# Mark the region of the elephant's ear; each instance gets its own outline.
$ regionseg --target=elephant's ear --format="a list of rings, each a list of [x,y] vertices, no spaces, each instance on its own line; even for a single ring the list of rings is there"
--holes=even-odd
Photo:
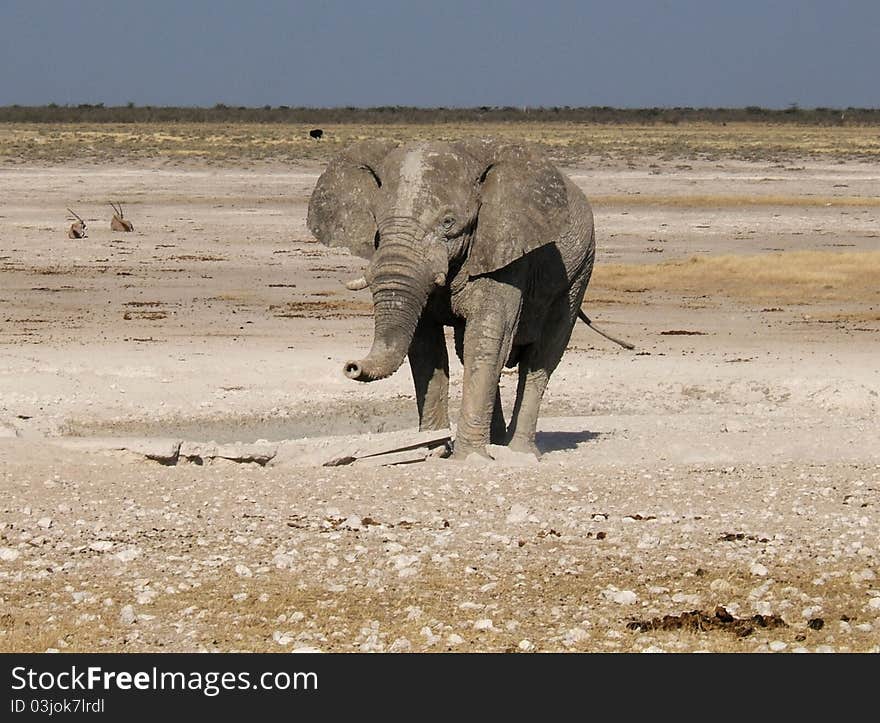
[[[504,267],[539,247],[556,242],[569,222],[568,194],[563,176],[550,162],[535,152],[520,146],[493,146],[485,143],[481,148],[491,155],[482,157],[488,163],[478,183],[482,186],[479,191],[480,206],[468,260],[468,271],[471,276],[489,273]]]
[[[375,250],[374,241],[377,228],[370,207],[371,198],[381,184],[377,170],[386,154],[397,145],[390,141],[362,141],[346,148],[327,167],[318,180],[309,203],[307,223],[309,229],[320,242],[331,247],[345,247],[358,256],[370,258]]]

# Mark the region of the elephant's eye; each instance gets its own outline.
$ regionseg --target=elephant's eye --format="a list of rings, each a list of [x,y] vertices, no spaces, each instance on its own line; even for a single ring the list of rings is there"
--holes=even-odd
[[[455,219],[452,215],[448,215],[443,218],[442,223],[444,229],[449,230],[455,225]]]

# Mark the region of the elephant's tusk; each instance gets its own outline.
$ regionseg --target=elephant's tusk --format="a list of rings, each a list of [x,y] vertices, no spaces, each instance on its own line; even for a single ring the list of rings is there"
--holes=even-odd
[[[345,286],[348,290],[354,291],[358,291],[367,288],[368,284],[367,279],[363,276],[356,279],[347,282],[343,282]]]
[[[446,275],[440,271],[434,278],[434,284],[439,287],[445,285],[446,281]]]

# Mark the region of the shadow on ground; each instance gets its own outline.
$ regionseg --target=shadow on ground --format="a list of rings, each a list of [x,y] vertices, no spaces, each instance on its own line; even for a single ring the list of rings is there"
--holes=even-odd
[[[600,437],[602,433],[586,431],[558,431],[546,432],[536,432],[536,445],[542,453],[546,453],[577,448],[581,443],[590,441]]]

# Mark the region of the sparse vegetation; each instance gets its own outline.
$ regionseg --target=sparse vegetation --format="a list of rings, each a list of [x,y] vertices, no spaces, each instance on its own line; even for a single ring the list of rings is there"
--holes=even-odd
[[[880,289],[877,284],[880,273],[880,252],[831,252],[803,251],[746,256],[694,256],[687,260],[653,264],[598,264],[591,284],[596,290],[628,292],[632,290],[716,295],[743,300],[775,301],[789,303],[828,301],[850,302],[867,301],[880,302]]]
[[[539,144],[559,163],[576,163],[585,159],[623,160],[644,166],[649,159],[718,160],[731,159],[778,162],[804,158],[876,161],[880,156],[880,134],[874,125],[831,126],[818,124],[733,122],[725,124],[697,121],[685,124],[633,123],[620,124],[530,120],[503,122],[495,120],[404,123],[392,116],[384,122],[374,117],[370,122],[322,123],[324,137],[319,144],[308,136],[314,119],[297,123],[139,121],[135,123],[105,122],[50,122],[0,123],[0,161],[8,164],[127,161],[136,162],[186,162],[230,163],[326,161],[351,141],[369,138],[391,138],[402,142],[416,140],[446,140],[490,136]]]
[[[219,103],[211,108],[138,106],[131,102],[123,106],[106,107],[103,103],[70,105],[22,106],[17,105],[0,107],[0,123],[221,123],[338,124],[387,124],[512,123],[647,124],[710,123],[759,123],[817,125],[880,125],[880,108],[824,108],[804,109],[795,105],[784,109],[769,109],[756,106],[733,108],[658,107],[629,109],[604,106],[586,107],[557,106],[542,107],[485,106],[469,108],[424,108],[403,106],[312,108],[285,106],[237,107]]]

